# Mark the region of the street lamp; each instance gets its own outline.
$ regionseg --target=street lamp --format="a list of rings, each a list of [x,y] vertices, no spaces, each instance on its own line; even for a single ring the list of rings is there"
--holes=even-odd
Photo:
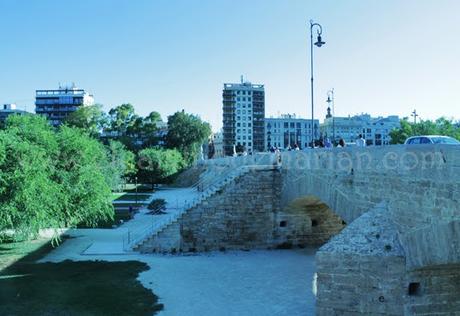
[[[335,109],[334,94],[334,90],[333,88],[327,92],[327,101],[329,109],[332,102],[332,119],[333,135],[333,139],[332,141],[334,145],[336,140],[335,135]]]
[[[320,24],[316,23],[312,20],[310,20],[310,36],[311,42],[310,53],[311,61],[310,59],[311,71],[311,107],[312,117],[311,121],[312,137],[312,148],[314,148],[314,139],[315,135],[314,122],[314,95],[313,80],[314,82],[313,75],[313,30],[316,26],[317,32],[317,40],[314,44],[315,46],[320,47],[325,44],[321,37],[322,31],[322,27]]]

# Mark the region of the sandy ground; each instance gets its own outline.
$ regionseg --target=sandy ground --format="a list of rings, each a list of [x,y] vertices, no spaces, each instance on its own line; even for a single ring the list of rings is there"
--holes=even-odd
[[[140,274],[139,279],[145,287],[151,289],[159,298],[166,308],[159,315],[164,316],[195,316],[258,315],[263,316],[270,315],[314,315],[314,297],[312,293],[312,281],[315,270],[314,259],[315,249],[256,251],[216,252],[193,255],[143,255],[136,253],[127,253],[122,251],[122,237],[129,229],[133,230],[141,228],[152,220],[152,216],[141,213],[134,219],[115,229],[77,229],[67,232],[71,237],[41,260],[56,262],[68,259],[75,260],[101,260],[114,261],[137,260],[148,264],[151,269]],[[153,198],[165,198],[169,201],[189,199],[195,193],[182,189],[170,189],[155,193]]]
[[[160,301],[166,308],[158,315],[165,316],[220,316],[233,315],[237,316],[252,315],[262,316],[271,315],[314,315],[314,297],[311,290],[313,277],[315,272],[314,257],[315,249],[261,251],[214,253],[202,254],[190,256],[135,255],[108,255],[98,256],[78,255],[70,258],[63,256],[57,249],[42,260],[58,262],[65,259],[82,260],[101,260],[114,261],[137,260],[147,263],[151,269],[140,274],[139,279],[144,286],[150,289],[160,297]]]

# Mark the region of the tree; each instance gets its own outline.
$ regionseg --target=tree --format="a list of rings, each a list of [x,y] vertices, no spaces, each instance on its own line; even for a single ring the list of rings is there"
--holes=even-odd
[[[94,225],[98,222],[113,218],[113,208],[111,204],[111,189],[103,171],[108,169],[109,163],[104,146],[81,129],[64,126],[57,130],[52,129],[45,117],[31,115],[13,116],[7,119],[5,130],[0,131],[0,234],[10,230],[16,239],[29,238],[33,237],[43,228],[73,227],[80,223]]]
[[[107,157],[106,151],[103,145],[80,130],[63,126],[57,134],[57,138],[60,150],[58,158],[56,161],[56,177],[61,189],[65,194],[65,199],[62,204],[62,211],[65,215],[66,227],[73,227],[81,223],[91,226],[95,226],[98,222],[107,220],[113,218],[114,213],[111,203],[111,191],[110,184],[104,172],[109,164]]]
[[[419,135],[441,135],[448,136],[456,138],[460,140],[460,128],[453,123],[453,121],[442,117],[433,122],[429,120],[424,120],[417,123],[411,123],[406,119],[401,120],[401,124],[400,128],[392,130],[390,133],[391,140],[390,144],[403,144],[408,137]]]
[[[159,130],[158,123],[162,122],[161,116],[158,112],[154,111],[153,111],[146,117],[143,120],[142,132],[141,133],[143,137],[143,144],[144,148],[150,147],[154,146],[158,144],[158,138],[157,134]]]
[[[126,135],[129,129],[133,126],[136,121],[138,117],[135,113],[134,106],[128,102],[127,104],[123,104],[112,109],[109,112],[110,121],[109,126],[109,130],[116,133],[120,136]]]
[[[171,116],[168,117],[168,132],[166,136],[166,144],[168,148],[176,148],[182,155],[189,166],[192,163],[197,159],[201,146],[207,139],[211,133],[211,128],[208,122],[204,122],[198,117],[194,115],[185,113],[183,110],[181,112],[177,112]]]
[[[400,120],[400,128],[394,129],[390,131],[390,135],[391,139],[390,143],[393,144],[403,144],[407,138],[413,135],[413,132],[411,124],[405,119]]]
[[[108,123],[108,119],[106,114],[102,110],[102,105],[94,105],[90,106],[83,106],[79,107],[76,111],[71,113],[64,121],[64,123],[71,127],[75,127],[83,129],[87,132],[92,136],[97,136]]]
[[[126,179],[136,174],[137,169],[136,168],[135,157],[134,153],[130,151],[121,143],[117,141],[111,140],[106,148],[109,162],[107,170],[105,170],[106,177],[113,191],[121,191]]]
[[[179,172],[185,166],[185,162],[182,156],[178,150],[174,149],[147,148],[139,152],[139,176],[142,182],[151,183],[153,189],[155,183],[162,183],[168,180],[172,176]]]
[[[161,117],[159,113],[154,111],[144,118],[136,114],[133,105],[129,104],[123,104],[114,108],[109,111],[109,122],[107,128],[104,130],[111,136],[108,136],[119,141],[125,145],[129,149],[137,152],[140,149],[157,145],[158,141],[157,133],[158,131],[158,122],[161,122]]]
[[[60,206],[63,196],[58,184],[53,181],[52,158],[42,146],[30,142],[13,133],[0,132],[0,145],[1,151],[0,170],[0,230],[2,234],[6,230],[12,230],[15,239],[20,240],[35,237],[41,228],[60,227],[63,222],[60,216]],[[0,239],[6,237],[0,234]]]

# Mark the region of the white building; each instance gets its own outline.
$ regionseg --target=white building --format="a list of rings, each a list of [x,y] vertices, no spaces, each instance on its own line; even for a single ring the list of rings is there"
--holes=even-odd
[[[366,145],[388,145],[391,139],[389,135],[390,131],[400,127],[400,121],[398,116],[378,117],[372,117],[368,114],[364,114],[345,117],[333,117],[328,110],[326,118],[321,126],[322,137],[325,138],[327,137],[333,141],[335,134],[335,141],[337,142],[342,138],[346,143],[355,142],[360,133],[366,141]]]
[[[229,83],[225,83],[223,91],[223,143],[225,155],[232,155],[236,146],[244,146],[248,153],[264,151],[264,137],[265,97],[264,86],[260,84],[253,84],[246,82],[241,78],[241,84]]]
[[[280,148],[293,148],[296,144],[301,149],[311,146],[312,136],[312,123],[311,119],[297,118],[295,114],[285,114],[275,118],[271,117],[269,118],[265,118],[265,142],[266,150],[269,150],[272,146]],[[313,120],[313,131],[315,135],[314,139],[318,139],[319,135],[319,120]]]
[[[82,89],[78,89],[74,84],[66,86],[60,86],[59,89],[53,90],[36,90],[36,103],[35,101],[36,108],[35,110],[37,114],[41,114],[48,118],[48,119],[53,126],[57,126],[61,124],[66,117],[71,113],[77,110],[81,106],[94,105],[94,97]]]
[[[22,110],[18,110],[16,107],[16,104],[12,103],[13,104],[4,104],[2,108],[0,110],[0,123],[2,123],[6,120],[8,116],[15,114],[19,115],[23,115],[27,113],[27,112]]]

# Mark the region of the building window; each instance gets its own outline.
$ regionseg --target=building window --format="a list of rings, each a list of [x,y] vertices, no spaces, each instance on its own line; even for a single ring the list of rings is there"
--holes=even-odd
[[[240,127],[240,123],[237,123],[237,127]]]
[[[284,127],[286,130],[289,126],[290,125],[286,122],[284,122]]]

